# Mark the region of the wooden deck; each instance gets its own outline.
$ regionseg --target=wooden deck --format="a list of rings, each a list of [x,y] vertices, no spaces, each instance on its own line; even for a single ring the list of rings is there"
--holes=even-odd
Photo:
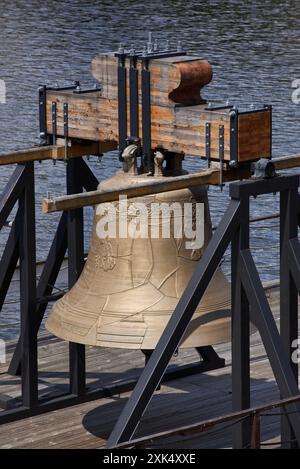
[[[122,395],[90,402],[0,426],[0,448],[103,448],[129,394]],[[136,435],[144,435],[218,416],[231,411],[231,357],[230,344],[225,344],[216,347],[217,352],[225,359],[227,364],[225,368],[168,382],[157,391],[140,425]],[[87,386],[99,386],[137,376],[140,372],[144,362],[142,352],[125,350],[87,347]],[[45,395],[55,390],[60,394],[68,389],[68,344],[60,340],[46,335],[41,335],[39,351],[39,382],[41,395]],[[252,405],[270,402],[280,397],[258,332],[251,337],[251,369]],[[160,448],[218,448],[231,446],[231,429],[227,425],[225,430],[205,434],[159,440],[151,447]],[[262,417],[262,437],[265,443],[279,441],[279,417]],[[7,375],[2,364],[0,379],[0,392],[17,398],[20,392],[18,378]],[[193,349],[180,352],[178,357],[174,358],[175,363],[188,363],[197,360],[197,353]],[[274,315],[278,318],[278,291],[274,289],[267,292]],[[13,343],[9,348],[9,356],[12,351]]]

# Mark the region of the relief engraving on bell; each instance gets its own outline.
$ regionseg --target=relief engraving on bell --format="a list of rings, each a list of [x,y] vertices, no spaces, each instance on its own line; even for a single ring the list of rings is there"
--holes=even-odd
[[[113,255],[113,251],[111,242],[106,238],[104,239],[99,239],[97,236],[95,241],[97,244],[96,248],[95,261],[95,265],[96,269],[101,269],[105,271],[111,270],[115,267],[116,263],[116,259]]]
[[[198,260],[201,256],[211,236],[211,224],[206,186],[198,186],[191,189],[186,188],[114,202],[108,205],[101,204],[96,207],[90,252],[82,273],[76,285],[54,305],[46,324],[48,330],[58,336],[75,342],[98,346],[143,349],[151,350],[155,347],[194,271]],[[218,268],[196,310],[180,347],[196,347],[216,344],[230,340],[230,290],[229,285],[222,271]],[[111,178],[101,182],[101,190],[113,190],[126,185],[141,185],[150,178],[144,174],[137,175],[120,172]],[[193,247],[193,233],[198,228],[202,231],[198,248]],[[98,236],[99,221],[104,229],[104,236]],[[197,207],[202,207],[202,216],[198,218]],[[163,176],[151,176],[154,183]],[[183,230],[176,233],[178,226]],[[141,227],[144,219],[144,231]],[[153,237],[153,231],[158,235]],[[184,211],[185,203],[188,208]]]

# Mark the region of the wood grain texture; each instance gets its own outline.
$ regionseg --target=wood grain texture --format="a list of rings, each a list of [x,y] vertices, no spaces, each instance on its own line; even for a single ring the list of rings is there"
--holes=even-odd
[[[149,69],[151,73],[151,103],[157,105],[171,107],[175,103],[179,103],[187,105],[198,104],[205,102],[201,97],[200,90],[212,80],[212,68],[210,64],[202,58],[195,56],[178,56],[174,57],[157,59],[149,61]],[[98,55],[92,62],[92,75],[102,84],[102,97],[109,99],[117,99],[118,94],[117,73],[118,59],[110,53]],[[128,58],[125,65],[128,71],[130,66]],[[141,69],[141,65],[139,62],[136,68]],[[129,86],[127,86],[127,96],[129,96]],[[141,84],[139,79],[139,89]]]
[[[243,113],[238,116],[238,161],[242,161],[253,160],[264,157],[271,157],[271,124],[270,119],[271,117],[270,110],[253,113]]]
[[[219,159],[219,126],[224,124],[224,160],[230,160],[230,119],[228,111],[219,112],[207,110],[205,105],[186,106],[173,104],[172,107],[162,106],[153,104],[151,108],[152,136],[152,149],[159,147],[169,151],[201,157],[205,157],[205,122],[211,122],[211,158]],[[91,93],[87,95],[77,95],[70,92],[58,92],[48,91],[47,96],[47,133],[52,134],[51,112],[52,102],[57,102],[57,135],[63,137],[63,106],[67,101],[69,112],[69,126],[68,133],[70,138],[88,139],[100,142],[100,150],[110,142],[112,148],[116,148],[118,140],[118,114],[117,99],[105,99],[98,93]],[[142,135],[141,110],[140,105],[140,119],[139,123],[140,135]],[[129,103],[127,115],[129,116]],[[128,117],[128,129],[130,123]]]
[[[151,74],[150,92],[151,98],[151,142],[153,151],[158,147],[167,151],[201,157],[206,156],[206,147],[205,124],[211,123],[210,158],[219,161],[219,126],[224,125],[224,161],[230,161],[230,115],[232,108],[210,110],[200,95],[201,89],[210,82],[212,75],[211,65],[202,58],[190,56],[150,60],[149,67]],[[47,133],[52,134],[51,106],[54,101],[57,106],[57,134],[63,137],[63,104],[68,102],[69,118],[69,137],[99,141],[105,148],[109,143],[115,149],[119,140],[118,123],[118,81],[117,77],[118,59],[111,54],[101,54],[92,61],[92,74],[101,84],[102,90],[86,94],[77,94],[72,91],[47,91]],[[269,155],[271,135],[270,111],[238,114],[237,159],[242,162]],[[129,62],[127,58],[126,62],[127,78],[127,129],[130,129],[130,115]],[[139,106],[139,135],[142,139],[141,75],[139,72],[138,84]],[[139,62],[137,67],[140,72],[141,66]]]

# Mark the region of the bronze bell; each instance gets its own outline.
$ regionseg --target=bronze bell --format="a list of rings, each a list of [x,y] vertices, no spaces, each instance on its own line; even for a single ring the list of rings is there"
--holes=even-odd
[[[140,197],[128,200],[128,206],[143,202],[148,209],[153,202],[170,204],[176,202],[180,204],[202,202],[204,206],[204,245],[197,249],[187,249],[185,235],[178,239],[174,235],[175,215],[171,221],[170,238],[109,237],[101,240],[97,233],[97,224],[103,215],[99,215],[103,208],[101,204],[96,207],[90,251],[81,276],[71,290],[54,305],[46,323],[47,330],[65,340],[90,345],[148,350],[154,349],[188,282],[212,234],[212,230],[206,186],[200,186]],[[183,347],[196,347],[216,344],[229,341],[231,336],[230,309],[230,292],[229,283],[219,267],[212,279],[189,325],[181,345]],[[156,151],[154,175],[150,176],[138,170],[136,164],[137,147],[132,145],[124,151],[124,171],[120,171],[114,176],[100,183],[98,190],[116,190],[123,186],[143,184],[150,179],[154,182],[164,177],[175,177],[183,174],[181,167],[182,154],[166,160],[167,167],[163,168],[164,155],[160,152]],[[157,222],[160,230],[164,221],[162,217],[155,219],[148,217],[147,231]],[[116,213],[120,212],[120,202],[113,202]]]

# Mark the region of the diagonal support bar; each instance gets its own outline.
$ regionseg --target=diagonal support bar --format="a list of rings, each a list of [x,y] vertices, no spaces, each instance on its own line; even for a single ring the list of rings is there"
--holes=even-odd
[[[0,202],[0,229],[2,228],[8,217],[10,213],[20,196],[24,188],[25,181],[26,177],[26,167],[23,165],[18,165],[15,170],[1,195]]]
[[[38,402],[38,385],[37,381],[38,377],[37,362],[37,341],[35,309],[36,303],[36,262],[35,221],[35,205],[34,182],[34,162],[26,163],[25,171],[26,181],[24,191],[19,202],[22,215],[22,232],[19,239],[20,259],[20,297],[21,319],[21,351],[22,373],[22,392],[23,406],[31,408],[37,407]]]
[[[61,267],[67,248],[67,213],[63,213],[59,222],[56,233],[49,251],[43,270],[38,283],[36,297],[41,298],[51,294]],[[21,372],[21,343],[19,339],[9,366],[8,373],[12,375],[19,375]],[[36,310],[36,320],[37,334],[41,324],[47,307],[47,303],[43,303],[38,306]]]
[[[78,161],[77,166],[77,170],[80,171],[80,177],[81,183],[85,190],[88,191],[92,191],[97,190],[97,189],[99,182],[98,180],[86,162],[81,158]]]
[[[299,283],[299,265],[297,273],[297,259],[291,249],[290,243],[295,240],[298,245],[298,223],[297,216],[300,204],[298,192],[298,187],[292,187],[289,189],[285,190],[280,193],[280,335],[286,352],[290,357],[290,364],[295,378],[298,382],[298,363],[292,362],[293,344],[298,337],[298,294],[295,281]],[[284,414],[281,419],[281,439],[283,443],[282,447],[286,449],[289,448],[295,448],[298,446],[295,441],[295,436],[288,420]]]
[[[231,201],[229,206],[209,244],[197,266],[195,271],[164,331],[143,372],[114,429],[108,441],[108,447],[114,446],[121,442],[130,440],[138,424],[162,378],[169,363],[173,355],[180,343],[197,306],[203,295],[239,223],[240,205],[240,201]]]
[[[9,288],[17,263],[19,256],[19,243],[21,216],[19,209],[12,226],[10,232],[6,245],[1,258],[0,265],[0,310],[1,310],[5,300],[7,292]]]
[[[293,278],[293,280],[298,291],[298,294],[300,294],[300,246],[298,238],[294,238],[290,240],[289,239],[288,250],[288,254],[290,270]]]
[[[299,392],[298,386],[293,373],[290,363],[290,359],[284,347],[274,319],[261,282],[250,251],[251,250],[247,249],[240,252],[242,281],[250,306],[250,316],[252,321],[259,331],[277,383],[282,397],[285,398],[296,396]],[[300,408],[295,404],[291,404],[286,409],[292,412],[288,417],[296,437],[300,443]]]

